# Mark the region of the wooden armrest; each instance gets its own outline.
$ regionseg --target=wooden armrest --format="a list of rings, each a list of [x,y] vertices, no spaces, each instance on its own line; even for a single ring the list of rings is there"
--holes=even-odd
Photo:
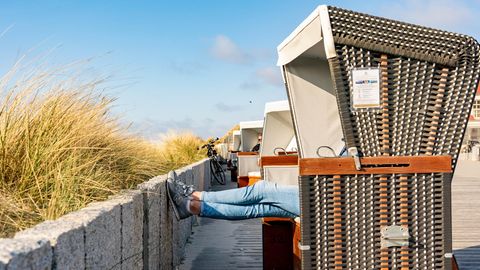
[[[266,218],[262,218],[262,222],[264,223],[273,222],[292,222],[293,224],[294,220],[292,218],[276,217],[264,217]]]

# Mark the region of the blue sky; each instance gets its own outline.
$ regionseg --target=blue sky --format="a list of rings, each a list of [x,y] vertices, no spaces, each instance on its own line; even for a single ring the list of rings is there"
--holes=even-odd
[[[480,0],[451,0],[352,1],[234,0],[188,1],[96,1],[90,0],[64,1],[0,1],[0,31],[8,30],[0,39],[0,72],[5,72],[22,54],[35,55],[54,50],[47,58],[54,65],[93,57],[94,61],[88,65],[93,76],[113,75],[107,84],[109,95],[118,97],[112,112],[121,116],[124,122],[133,122],[132,131],[137,132],[150,139],[154,139],[168,130],[190,130],[203,137],[223,135],[229,128],[240,121],[262,119],[265,102],[285,99],[286,95],[276,63],[276,46],[307,16],[320,4],[328,4],[358,11],[467,34],[480,39],[480,21],[476,20],[480,10]]]

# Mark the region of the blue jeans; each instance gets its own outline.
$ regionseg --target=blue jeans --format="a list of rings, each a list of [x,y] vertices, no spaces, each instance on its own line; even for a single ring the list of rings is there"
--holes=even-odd
[[[294,218],[300,215],[299,202],[299,191],[298,186],[279,185],[275,183],[267,181],[259,181],[253,185],[241,188],[214,192],[202,192],[201,199],[201,207],[200,216],[219,219],[236,220],[263,217],[283,217]]]

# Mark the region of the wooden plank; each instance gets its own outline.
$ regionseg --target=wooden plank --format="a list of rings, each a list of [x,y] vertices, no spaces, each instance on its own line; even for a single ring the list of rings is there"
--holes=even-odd
[[[261,180],[261,177],[259,176],[248,176],[248,186],[254,185],[257,182]]]
[[[459,270],[458,265],[456,261],[455,255],[454,257],[453,255],[452,262],[452,270]]]
[[[382,97],[382,118],[381,116],[382,128],[381,151],[384,156],[390,156],[389,115],[388,92],[388,62],[386,54],[382,54],[380,63],[381,71],[381,81],[382,87],[381,91]],[[389,222],[388,215],[388,203],[387,196],[388,192],[387,177],[380,177],[380,227],[387,226]],[[381,270],[389,270],[389,249],[380,249],[380,264]],[[401,259],[404,260],[403,256]]]
[[[404,176],[400,176],[400,192],[401,190],[400,197],[400,224],[408,229],[409,219],[408,210],[409,206],[408,201],[408,178]],[[402,246],[401,249],[401,270],[408,270],[409,268],[409,262],[410,250],[409,246]]]
[[[294,220],[294,219],[291,218],[277,217],[264,217],[266,218],[262,218],[262,223],[275,222],[292,222],[293,224]]]
[[[281,156],[265,156],[261,157],[260,164],[261,167],[266,166],[285,166],[298,165],[298,156],[296,155],[285,155]]]
[[[382,84],[381,91],[382,109],[381,124],[382,122],[381,141],[382,151],[383,155],[390,155],[390,151],[389,120],[389,114],[388,91],[388,69],[387,71],[388,66],[387,55],[382,53],[381,57],[381,61],[380,65],[381,69],[381,86]]]
[[[238,176],[237,179],[237,184],[238,188],[240,188],[248,186],[249,181],[249,177],[247,176]]]
[[[318,175],[350,175],[377,174],[428,173],[452,172],[451,163],[451,156],[390,156],[388,157],[382,156],[376,157],[367,157],[361,158],[362,170],[356,170],[353,158],[349,157],[333,158],[307,158],[299,160],[299,168],[301,176]]]
[[[262,223],[263,254],[263,269],[293,269],[293,253],[292,246],[293,234],[294,230],[292,221],[281,221],[277,222]]]
[[[388,211],[388,182],[387,184],[388,179],[385,177],[381,177],[380,180],[380,211],[379,209],[380,215],[380,227],[388,226],[389,224]],[[382,248],[384,249],[380,249],[380,262],[381,270],[388,270],[389,268],[389,252],[388,248]]]
[[[333,210],[334,218],[333,222],[334,226],[334,269],[337,270],[343,270],[343,247],[342,234],[343,236],[342,227],[342,200],[341,196],[342,194],[341,179],[341,175],[335,175],[333,183],[333,205],[334,209]]]
[[[237,152],[237,156],[254,156],[260,154],[257,152]]]
[[[298,155],[298,152],[296,151],[285,151],[287,152],[283,151],[278,151],[280,152],[275,153],[280,156],[285,155]]]
[[[294,265],[293,269],[296,270],[301,270],[301,252],[299,246],[300,241],[301,237],[301,232],[300,223],[296,222],[294,222],[294,226],[293,245],[293,261]]]

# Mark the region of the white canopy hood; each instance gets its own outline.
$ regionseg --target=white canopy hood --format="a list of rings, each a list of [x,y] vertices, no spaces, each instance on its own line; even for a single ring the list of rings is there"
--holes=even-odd
[[[262,134],[263,128],[263,120],[259,120],[257,121],[246,121],[240,122],[241,144],[241,151],[246,152],[251,151],[251,150],[258,142],[258,134]]]
[[[238,151],[240,150],[241,140],[241,134],[240,130],[234,130],[232,134],[232,151]]]
[[[284,150],[291,151],[296,147],[296,142],[294,128],[288,100],[283,100],[281,101],[269,102],[265,104],[265,108],[264,125],[260,156],[275,156],[275,148],[283,148]]]
[[[286,84],[291,109],[293,117],[293,124],[296,132],[300,158],[309,158],[318,157],[316,150],[323,146],[331,147],[338,156],[344,146],[343,135],[335,93],[333,86],[327,59],[336,56],[327,7],[321,5],[278,46],[278,65],[282,67],[283,78]]]

